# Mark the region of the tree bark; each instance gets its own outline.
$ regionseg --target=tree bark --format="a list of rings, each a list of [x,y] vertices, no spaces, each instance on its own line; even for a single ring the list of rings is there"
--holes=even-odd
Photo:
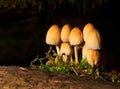
[[[120,85],[115,83],[107,82],[99,79],[95,79],[91,77],[87,76],[79,76],[72,74],[57,73],[53,73],[46,71],[42,71],[38,69],[34,70],[32,70],[28,68],[16,66],[0,66],[0,89],[120,89]]]

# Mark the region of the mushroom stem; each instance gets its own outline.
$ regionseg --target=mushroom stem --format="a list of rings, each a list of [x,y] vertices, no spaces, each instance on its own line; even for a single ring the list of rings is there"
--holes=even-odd
[[[78,59],[78,53],[77,46],[75,44],[74,49],[75,61],[76,66],[79,62]]]
[[[72,64],[73,60],[72,55],[70,55],[70,61]]]
[[[60,50],[58,45],[56,45],[56,50],[58,55],[60,55]]]

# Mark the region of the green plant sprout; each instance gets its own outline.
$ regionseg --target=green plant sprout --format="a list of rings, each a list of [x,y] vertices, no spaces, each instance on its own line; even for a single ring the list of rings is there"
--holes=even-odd
[[[91,74],[92,72],[93,74],[93,70],[91,65],[89,64],[88,63],[86,58],[83,58],[80,63],[79,66],[80,69],[86,72]]]

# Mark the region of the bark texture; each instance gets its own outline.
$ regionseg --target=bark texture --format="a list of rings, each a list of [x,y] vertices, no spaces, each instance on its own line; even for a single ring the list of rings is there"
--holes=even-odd
[[[23,67],[15,66],[0,66],[0,89],[120,89],[120,84],[113,83],[104,81],[99,79],[94,79],[93,77],[89,76],[79,76],[72,74],[55,73],[52,73],[47,71],[35,70],[31,70],[27,68]]]

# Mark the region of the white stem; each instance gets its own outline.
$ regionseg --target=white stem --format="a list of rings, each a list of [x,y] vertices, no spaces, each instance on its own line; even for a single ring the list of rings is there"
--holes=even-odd
[[[56,50],[58,55],[60,55],[60,51],[59,46],[56,45]]]
[[[79,63],[78,58],[78,53],[77,46],[74,46],[74,50],[75,60],[75,64],[78,64]]]

